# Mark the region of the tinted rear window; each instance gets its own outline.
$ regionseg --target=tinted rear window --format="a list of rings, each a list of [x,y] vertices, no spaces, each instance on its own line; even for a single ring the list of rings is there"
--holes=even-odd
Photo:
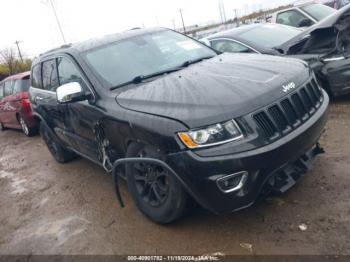
[[[8,96],[13,94],[13,82],[11,79],[10,81],[6,81],[4,85],[4,97]]]
[[[41,65],[39,64],[37,65],[36,65],[32,68],[31,77],[31,86],[35,88],[42,88],[41,73]]]
[[[29,81],[29,77],[25,79],[15,80],[14,85],[14,89],[13,87],[14,91],[12,92],[16,93],[23,92],[27,92],[29,89],[29,85],[30,85]]]

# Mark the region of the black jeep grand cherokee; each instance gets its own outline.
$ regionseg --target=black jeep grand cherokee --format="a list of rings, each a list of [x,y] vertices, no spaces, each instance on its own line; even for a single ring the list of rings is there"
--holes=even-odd
[[[272,189],[283,192],[291,187],[307,170],[315,156],[323,150],[317,145],[325,125],[329,98],[319,86],[307,64],[299,60],[261,55],[239,54],[220,54],[192,39],[170,30],[157,28],[147,30],[139,29],[63,47],[47,52],[33,62],[30,95],[33,109],[41,124],[40,128],[42,136],[54,158],[59,162],[67,162],[79,154],[101,165],[108,171],[112,172],[118,197],[118,175],[125,176],[130,193],[139,209],[150,219],[159,223],[169,223],[180,217],[184,212],[190,199],[194,199],[203,207],[216,213],[234,211],[251,205],[261,193]]]

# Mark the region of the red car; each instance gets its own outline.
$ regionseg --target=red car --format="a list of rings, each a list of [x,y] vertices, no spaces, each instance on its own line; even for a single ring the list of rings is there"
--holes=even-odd
[[[26,72],[7,77],[7,78],[0,82],[0,129],[3,130],[7,128],[22,129],[25,135],[31,136],[37,133],[37,123],[33,116],[29,100],[28,92],[30,83],[29,79],[30,77],[30,72]]]

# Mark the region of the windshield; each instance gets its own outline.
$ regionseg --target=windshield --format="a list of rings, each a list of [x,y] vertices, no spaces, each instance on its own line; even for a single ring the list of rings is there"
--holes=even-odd
[[[152,33],[145,34],[121,40],[111,44],[89,51],[84,56],[93,69],[107,84],[109,88],[121,85],[128,82],[132,81],[135,77],[151,75],[160,72],[173,69],[182,65],[187,61],[194,61],[203,58],[215,56],[216,53],[202,44],[198,43],[187,37],[169,30],[165,30]]]
[[[310,5],[309,5],[301,7],[302,10],[318,21],[322,20],[328,16],[336,12],[336,10],[332,8],[322,4],[312,4]]]
[[[269,25],[265,24],[267,25],[263,25],[255,27],[250,30],[240,34],[239,37],[248,42],[265,47],[266,48],[271,48],[276,47],[281,45],[302,32],[301,30],[296,28],[287,26],[279,25]]]

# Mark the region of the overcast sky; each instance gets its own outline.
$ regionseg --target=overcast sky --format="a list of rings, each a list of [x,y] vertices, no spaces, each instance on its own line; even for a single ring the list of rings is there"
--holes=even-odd
[[[68,43],[80,41],[94,37],[122,31],[135,27],[144,27],[162,26],[172,28],[174,19],[177,28],[181,26],[179,8],[183,9],[183,14],[186,25],[201,24],[220,20],[218,0],[53,0],[59,18],[61,22],[65,37]],[[1,25],[0,48],[11,46],[15,47],[14,42],[17,40],[21,41],[20,46],[26,56],[32,57],[50,49],[63,44],[51,7],[48,0],[1,0],[1,12],[0,17]],[[281,5],[290,2],[290,0],[222,0],[225,6],[227,19],[234,17],[234,8],[240,9],[242,13]]]

